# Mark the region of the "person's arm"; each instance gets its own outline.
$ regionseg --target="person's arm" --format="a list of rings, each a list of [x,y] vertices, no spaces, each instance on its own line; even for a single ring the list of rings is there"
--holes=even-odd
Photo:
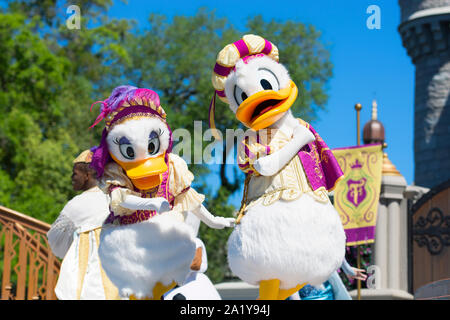
[[[354,276],[355,275],[355,271],[354,273],[353,269],[349,264],[345,258],[341,266],[342,269],[346,275]]]
[[[345,258],[341,266],[341,267],[346,275],[349,279],[353,279],[365,281],[367,279],[367,275],[363,272],[365,272],[365,270],[356,268],[350,266],[346,260]]]
[[[259,158],[254,162],[253,166],[256,171],[260,174],[264,176],[273,176],[283,168],[299,151],[302,147],[316,139],[310,130],[304,126],[299,124],[295,127],[293,137],[284,147],[277,151],[269,155]]]
[[[70,247],[72,243],[74,234],[76,227],[72,220],[69,218],[62,212],[52,225],[47,234],[48,242],[51,249],[55,256],[63,259]]]

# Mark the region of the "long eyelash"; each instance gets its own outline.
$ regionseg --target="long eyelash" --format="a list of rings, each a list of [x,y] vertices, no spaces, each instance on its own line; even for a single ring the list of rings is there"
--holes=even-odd
[[[117,144],[118,146],[119,144],[119,139],[120,138],[116,137],[113,139],[113,143]]]
[[[160,128],[159,129],[158,137],[159,135],[159,137],[162,136],[162,135],[164,132],[165,131]]]

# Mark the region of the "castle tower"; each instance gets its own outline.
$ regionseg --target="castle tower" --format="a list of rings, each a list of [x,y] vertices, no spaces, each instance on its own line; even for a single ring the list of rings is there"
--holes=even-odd
[[[361,298],[365,300],[381,300],[414,299],[408,291],[408,281],[407,250],[408,246],[407,229],[407,202],[403,195],[407,185],[405,179],[390,160],[386,152],[383,153],[382,175],[376,225],[375,242],[373,246],[373,264],[367,268],[367,273],[371,274],[367,281],[368,289],[361,289]],[[380,143],[386,149],[384,125],[378,119],[378,107],[376,101],[372,102],[372,118],[363,126],[363,138],[364,144]],[[349,292],[353,298],[357,298],[357,290],[353,290]]]
[[[424,187],[432,187],[450,179],[450,44],[450,0],[399,0],[401,11],[401,23],[398,29],[405,47],[416,68],[415,77],[414,144],[415,178],[415,184]]]

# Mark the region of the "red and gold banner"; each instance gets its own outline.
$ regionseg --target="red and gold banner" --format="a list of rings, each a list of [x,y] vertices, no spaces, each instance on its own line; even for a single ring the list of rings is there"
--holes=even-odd
[[[375,230],[382,175],[383,152],[381,144],[367,145],[334,149],[333,153],[344,173],[344,177],[338,182],[334,191],[334,205],[340,216],[347,236],[347,245],[351,246],[363,244],[373,243],[375,238]]]

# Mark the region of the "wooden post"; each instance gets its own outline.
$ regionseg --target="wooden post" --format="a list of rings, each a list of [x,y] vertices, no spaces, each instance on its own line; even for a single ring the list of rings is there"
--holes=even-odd
[[[357,126],[357,145],[359,146],[361,143],[360,136],[361,132],[360,127],[360,112],[362,108],[362,105],[358,103],[358,104],[355,105],[355,108],[357,116],[357,122],[356,120]]]
[[[362,105],[358,102],[355,106],[357,117],[356,121],[357,125],[357,144],[359,147],[361,143],[360,116],[360,112],[362,108]],[[361,267],[361,263],[360,248],[357,244],[356,248],[357,252],[357,268],[360,269]],[[358,278],[357,283],[357,300],[361,300],[361,282]]]
[[[4,251],[3,272],[2,281],[1,300],[9,300],[12,287],[12,285],[10,282],[10,277],[12,260],[13,252],[13,223],[8,223],[4,225]]]
[[[19,270],[17,280],[17,286],[16,299],[19,300],[25,300],[26,277],[27,265],[27,254],[26,239],[24,234],[23,233],[20,239],[18,264]]]
[[[359,245],[356,246],[357,252],[357,268],[360,269],[361,267],[361,262],[360,249]],[[361,300],[361,280],[358,279],[357,282],[357,300]]]

